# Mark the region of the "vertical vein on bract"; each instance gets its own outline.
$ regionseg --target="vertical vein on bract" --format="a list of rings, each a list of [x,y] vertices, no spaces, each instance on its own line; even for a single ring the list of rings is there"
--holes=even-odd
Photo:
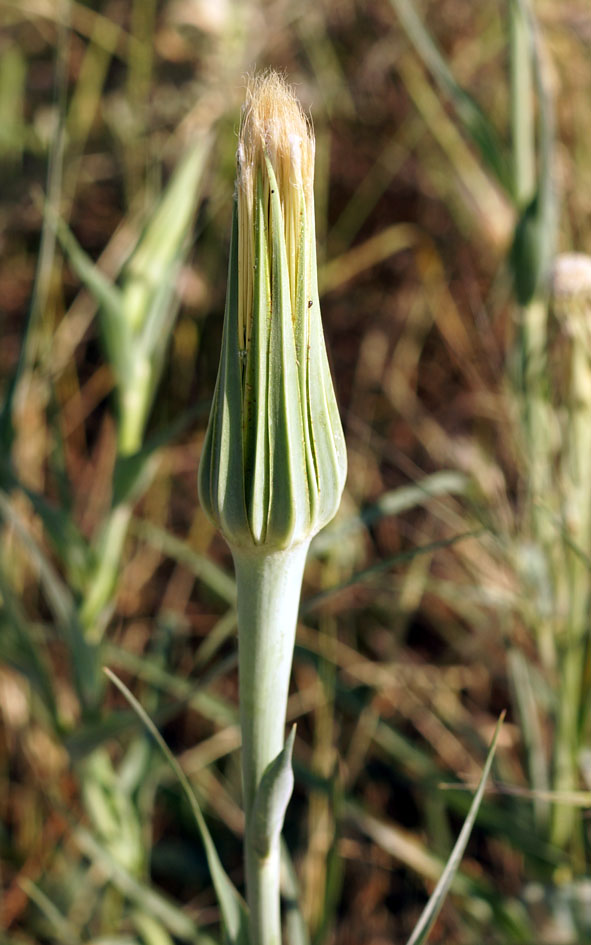
[[[239,226],[238,255],[238,282],[240,289],[238,297],[238,341],[240,350],[248,350],[251,330],[253,283],[254,230],[253,219],[254,187],[255,187],[253,167],[249,164],[241,141],[238,148],[237,159],[236,197],[238,207]]]
[[[292,318],[290,290],[282,211],[275,174],[268,157],[266,163],[270,186],[271,292],[272,304],[269,362],[269,422],[271,473],[271,498],[269,512],[269,527],[274,533],[283,535],[284,548],[296,540],[309,521],[309,506],[297,367],[295,340]]]
[[[262,543],[265,538],[269,500],[269,467],[267,433],[269,323],[271,312],[271,297],[268,252],[268,232],[264,201],[262,176],[259,170],[257,177],[254,216],[254,244],[252,314],[250,341],[247,350],[247,358],[244,382],[244,420],[243,427],[246,500],[250,526],[255,543]]]

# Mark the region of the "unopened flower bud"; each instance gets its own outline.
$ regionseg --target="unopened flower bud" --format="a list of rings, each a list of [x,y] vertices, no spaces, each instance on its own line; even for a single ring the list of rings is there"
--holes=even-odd
[[[200,502],[233,549],[283,550],[309,540],[334,517],[339,505],[346,476],[346,450],[323,337],[317,283],[313,190],[314,140],[311,127],[294,95],[279,76],[271,72],[254,80],[248,89],[241,122],[237,159],[237,185],[221,361],[199,473]]]

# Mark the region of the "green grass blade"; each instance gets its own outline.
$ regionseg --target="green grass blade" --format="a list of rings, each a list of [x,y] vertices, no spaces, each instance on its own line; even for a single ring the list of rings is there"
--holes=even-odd
[[[467,496],[472,485],[470,479],[462,473],[454,470],[442,470],[436,473],[426,476],[422,480],[384,493],[376,503],[365,508],[357,515],[345,521],[329,525],[313,539],[310,551],[311,555],[319,555],[338,545],[352,533],[359,532],[378,521],[383,517],[398,515],[413,508],[426,505],[430,500],[450,496]]]
[[[81,579],[85,574],[89,564],[90,549],[84,537],[74,523],[68,509],[48,501],[43,495],[27,486],[16,477],[12,469],[8,466],[3,470],[4,474],[1,488],[8,493],[18,488],[29,500],[35,512],[42,521],[45,531],[55,550],[71,584],[77,589],[81,586]]]
[[[70,583],[74,588],[78,589],[82,587],[82,583],[90,563],[90,549],[85,538],[79,530],[68,511],[49,502],[40,494],[22,484],[18,484],[33,506],[36,513],[41,519],[45,530],[64,567]]]
[[[145,520],[137,520],[133,523],[133,529],[135,534],[165,555],[178,561],[227,603],[232,606],[236,604],[236,585],[234,579],[205,555],[195,552],[186,541],[181,540],[166,530]]]
[[[503,712],[497,724],[491,745],[487,757],[480,782],[467,816],[444,870],[407,944],[408,945],[421,945],[425,942],[445,899],[462,858],[472,830],[485,789],[492,764],[505,713]]]
[[[0,442],[4,455],[8,456],[14,439],[13,414],[14,402],[22,382],[30,370],[35,360],[38,335],[37,328],[43,319],[50,293],[50,287],[55,261],[55,236],[50,217],[56,213],[61,201],[66,141],[65,118],[68,89],[68,71],[70,36],[69,22],[70,16],[70,6],[66,5],[60,18],[55,49],[53,94],[57,115],[57,121],[49,149],[47,172],[47,197],[30,306],[16,367],[8,383],[4,402],[0,407]],[[2,57],[6,61],[7,50],[3,48]],[[16,104],[12,98],[12,108]]]
[[[178,940],[188,942],[192,945],[199,945],[200,937],[194,921],[177,905],[165,895],[133,875],[104,848],[86,828],[78,827],[73,832],[72,836],[79,850],[106,873],[112,885],[130,901],[147,913],[161,921]]]
[[[446,96],[450,99],[464,128],[479,150],[487,165],[504,189],[511,193],[511,175],[502,142],[495,128],[473,98],[458,84],[442,54],[418,15],[414,3],[409,0],[390,0],[404,30],[424,64]]]
[[[100,307],[100,321],[103,338],[109,361],[118,379],[126,375],[127,362],[131,354],[131,343],[129,327],[123,316],[123,298],[121,292],[97,266],[81,247],[72,233],[62,220],[55,220],[55,225],[60,244],[71,266],[89,292],[93,295]]]
[[[0,571],[0,593],[2,600],[0,607],[0,658],[26,677],[48,712],[54,729],[59,728],[57,704],[50,671],[42,648],[34,638],[27,618],[1,570]]]
[[[522,306],[528,305],[539,291],[543,291],[557,242],[557,199],[553,168],[554,162],[555,121],[553,99],[546,73],[541,37],[529,3],[525,0],[516,0],[529,40],[530,54],[532,59],[534,84],[539,108],[538,135],[538,183],[532,198],[525,208],[516,228],[510,259],[517,299]]]
[[[199,417],[207,414],[208,404],[198,404],[176,417],[170,424],[147,437],[140,449],[130,454],[117,456],[113,477],[113,488],[112,507],[126,503],[132,504],[138,501],[149,483],[154,462],[158,459],[158,451],[180,435]]]
[[[173,941],[169,933],[158,920],[154,919],[154,917],[144,912],[138,912],[132,916],[132,920],[141,938],[142,945],[173,945]]]
[[[140,336],[147,332],[150,337],[142,340],[148,349],[164,337],[164,323],[168,318],[165,305],[154,305],[153,301],[161,289],[172,281],[172,275],[185,253],[187,237],[199,198],[204,174],[211,149],[213,139],[207,135],[200,140],[192,143],[177,166],[149,219],[134,251],[124,270],[122,285],[125,313],[136,335]]]
[[[47,602],[68,646],[77,692],[84,709],[95,710],[100,695],[101,684],[96,646],[86,640],[77,613],[74,598],[33,536],[28,529],[6,494],[0,490],[0,519],[11,525],[28,552],[31,560],[36,568]]]
[[[107,935],[94,938],[87,943],[87,945],[137,945],[137,940],[135,937],[125,936],[113,936]]]
[[[16,43],[7,45],[0,60],[0,156],[7,166],[16,166],[22,158],[26,133],[25,115],[25,104],[28,63],[22,50]]]
[[[248,921],[246,907],[234,886],[223,868],[204,818],[192,788],[188,779],[158,730],[139,702],[121,680],[109,669],[105,667],[104,672],[120,691],[137,714],[155,740],[176,776],[188,800],[203,842],[210,871],[223,919],[224,928],[232,945],[249,945],[247,927]]]
[[[104,647],[105,659],[139,678],[151,687],[173,697],[176,701],[170,707],[164,706],[159,709],[155,719],[157,725],[161,726],[184,707],[190,707],[217,725],[233,727],[238,725],[238,711],[235,704],[209,691],[210,683],[234,668],[237,662],[237,655],[233,653],[218,662],[211,671],[200,676],[199,683],[185,679],[177,674],[166,671],[159,662],[143,654],[139,656],[113,644],[106,643]]]
[[[476,528],[452,536],[448,538],[437,540],[424,545],[413,548],[380,561],[370,567],[354,573],[349,579],[309,598],[301,604],[300,611],[301,616],[306,615],[332,596],[356,584],[386,572],[395,567],[409,562],[419,555],[430,554],[441,549],[450,547],[461,541],[483,535],[487,531],[483,528]]]
[[[138,732],[140,726],[136,714],[129,711],[115,711],[109,712],[108,716],[99,720],[77,725],[72,731],[62,736],[62,743],[72,761],[76,763],[81,761],[106,742],[121,735]]]
[[[39,886],[26,877],[20,880],[20,886],[31,902],[34,902],[59,937],[59,941],[65,945],[81,945],[81,939],[76,928]]]

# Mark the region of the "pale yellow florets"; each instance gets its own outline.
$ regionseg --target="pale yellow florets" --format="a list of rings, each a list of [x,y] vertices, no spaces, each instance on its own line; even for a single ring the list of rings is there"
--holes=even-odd
[[[271,186],[265,162],[270,161],[276,179],[281,205],[291,286],[295,291],[301,215],[305,211],[307,225],[314,226],[313,197],[313,179],[315,144],[311,126],[292,90],[279,74],[270,71],[249,80],[241,119],[237,157],[237,185],[238,197],[240,293],[239,298],[239,330],[241,347],[248,348],[250,333],[254,247],[253,214],[257,188],[257,180],[260,174],[265,206],[268,210]]]

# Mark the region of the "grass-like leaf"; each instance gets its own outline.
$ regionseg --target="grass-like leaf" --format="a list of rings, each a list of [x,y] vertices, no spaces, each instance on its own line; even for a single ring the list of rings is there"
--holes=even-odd
[[[58,936],[63,945],[81,945],[81,939],[76,928],[37,884],[25,877],[20,880],[20,887],[27,896],[40,910],[49,924]]]
[[[485,789],[495,753],[500,732],[505,713],[503,712],[497,724],[493,738],[484,767],[480,782],[464,824],[448,860],[445,868],[411,936],[406,945],[421,945],[425,942],[445,899],[462,858],[472,830]]]
[[[121,291],[99,268],[82,248],[71,231],[62,220],[56,219],[54,223],[61,246],[71,266],[85,286],[92,294],[100,306],[103,337],[111,365],[118,378],[125,375],[130,348],[129,327],[123,317],[123,299]]]
[[[10,665],[28,679],[29,683],[41,700],[50,717],[53,727],[57,730],[59,716],[51,674],[43,650],[33,636],[28,620],[2,571],[0,569],[0,592],[2,599],[0,607],[0,659]]]
[[[192,945],[201,945],[201,936],[194,921],[171,899],[131,873],[103,846],[99,843],[92,833],[83,827],[78,827],[73,832],[73,840],[80,851],[108,875],[110,883],[131,903],[147,914],[158,920],[180,941]]]
[[[231,945],[249,945],[247,909],[238,892],[224,870],[195,795],[188,779],[160,733],[139,702],[121,680],[109,669],[105,667],[104,672],[120,691],[142,721],[155,740],[176,776],[188,800],[203,842],[212,880],[218,899],[225,931]]]
[[[390,0],[402,26],[421,59],[443,92],[451,101],[463,127],[479,150],[486,164],[498,181],[508,192],[511,188],[510,171],[500,136],[491,122],[474,99],[459,85],[435,42],[420,18],[411,0]]]
[[[67,644],[71,658],[77,692],[83,706],[92,711],[96,706],[100,693],[100,673],[98,669],[97,650],[95,645],[86,640],[77,614],[73,595],[65,584],[5,493],[0,490],[0,519],[11,525],[25,548],[37,571],[47,602]]]
[[[557,209],[556,189],[553,170],[555,127],[554,106],[543,60],[542,41],[529,3],[524,0],[514,0],[518,8],[528,35],[533,71],[533,76],[539,111],[538,128],[538,177],[536,187],[531,199],[523,211],[515,231],[515,235],[510,257],[516,297],[520,305],[527,305],[539,291],[545,289],[545,282],[556,247]]]
[[[236,585],[234,579],[206,556],[193,550],[187,542],[180,539],[164,529],[145,521],[138,520],[133,524],[134,532],[145,541],[165,555],[179,562],[227,603],[233,606],[236,601]]]
[[[396,516],[413,508],[426,505],[429,501],[450,496],[464,496],[469,494],[472,484],[469,478],[459,471],[451,470],[442,470],[427,476],[421,480],[395,489],[383,494],[376,503],[362,510],[358,514],[345,521],[333,523],[317,535],[311,545],[311,555],[319,555],[338,545],[352,533],[362,532],[366,528],[386,516]]]
[[[300,611],[301,616],[306,615],[332,596],[356,584],[372,578],[402,564],[409,562],[419,555],[431,554],[441,549],[447,548],[463,540],[481,536],[486,530],[482,528],[475,528],[447,538],[438,540],[402,552],[378,562],[370,567],[354,573],[349,579],[309,598],[301,604]]]

